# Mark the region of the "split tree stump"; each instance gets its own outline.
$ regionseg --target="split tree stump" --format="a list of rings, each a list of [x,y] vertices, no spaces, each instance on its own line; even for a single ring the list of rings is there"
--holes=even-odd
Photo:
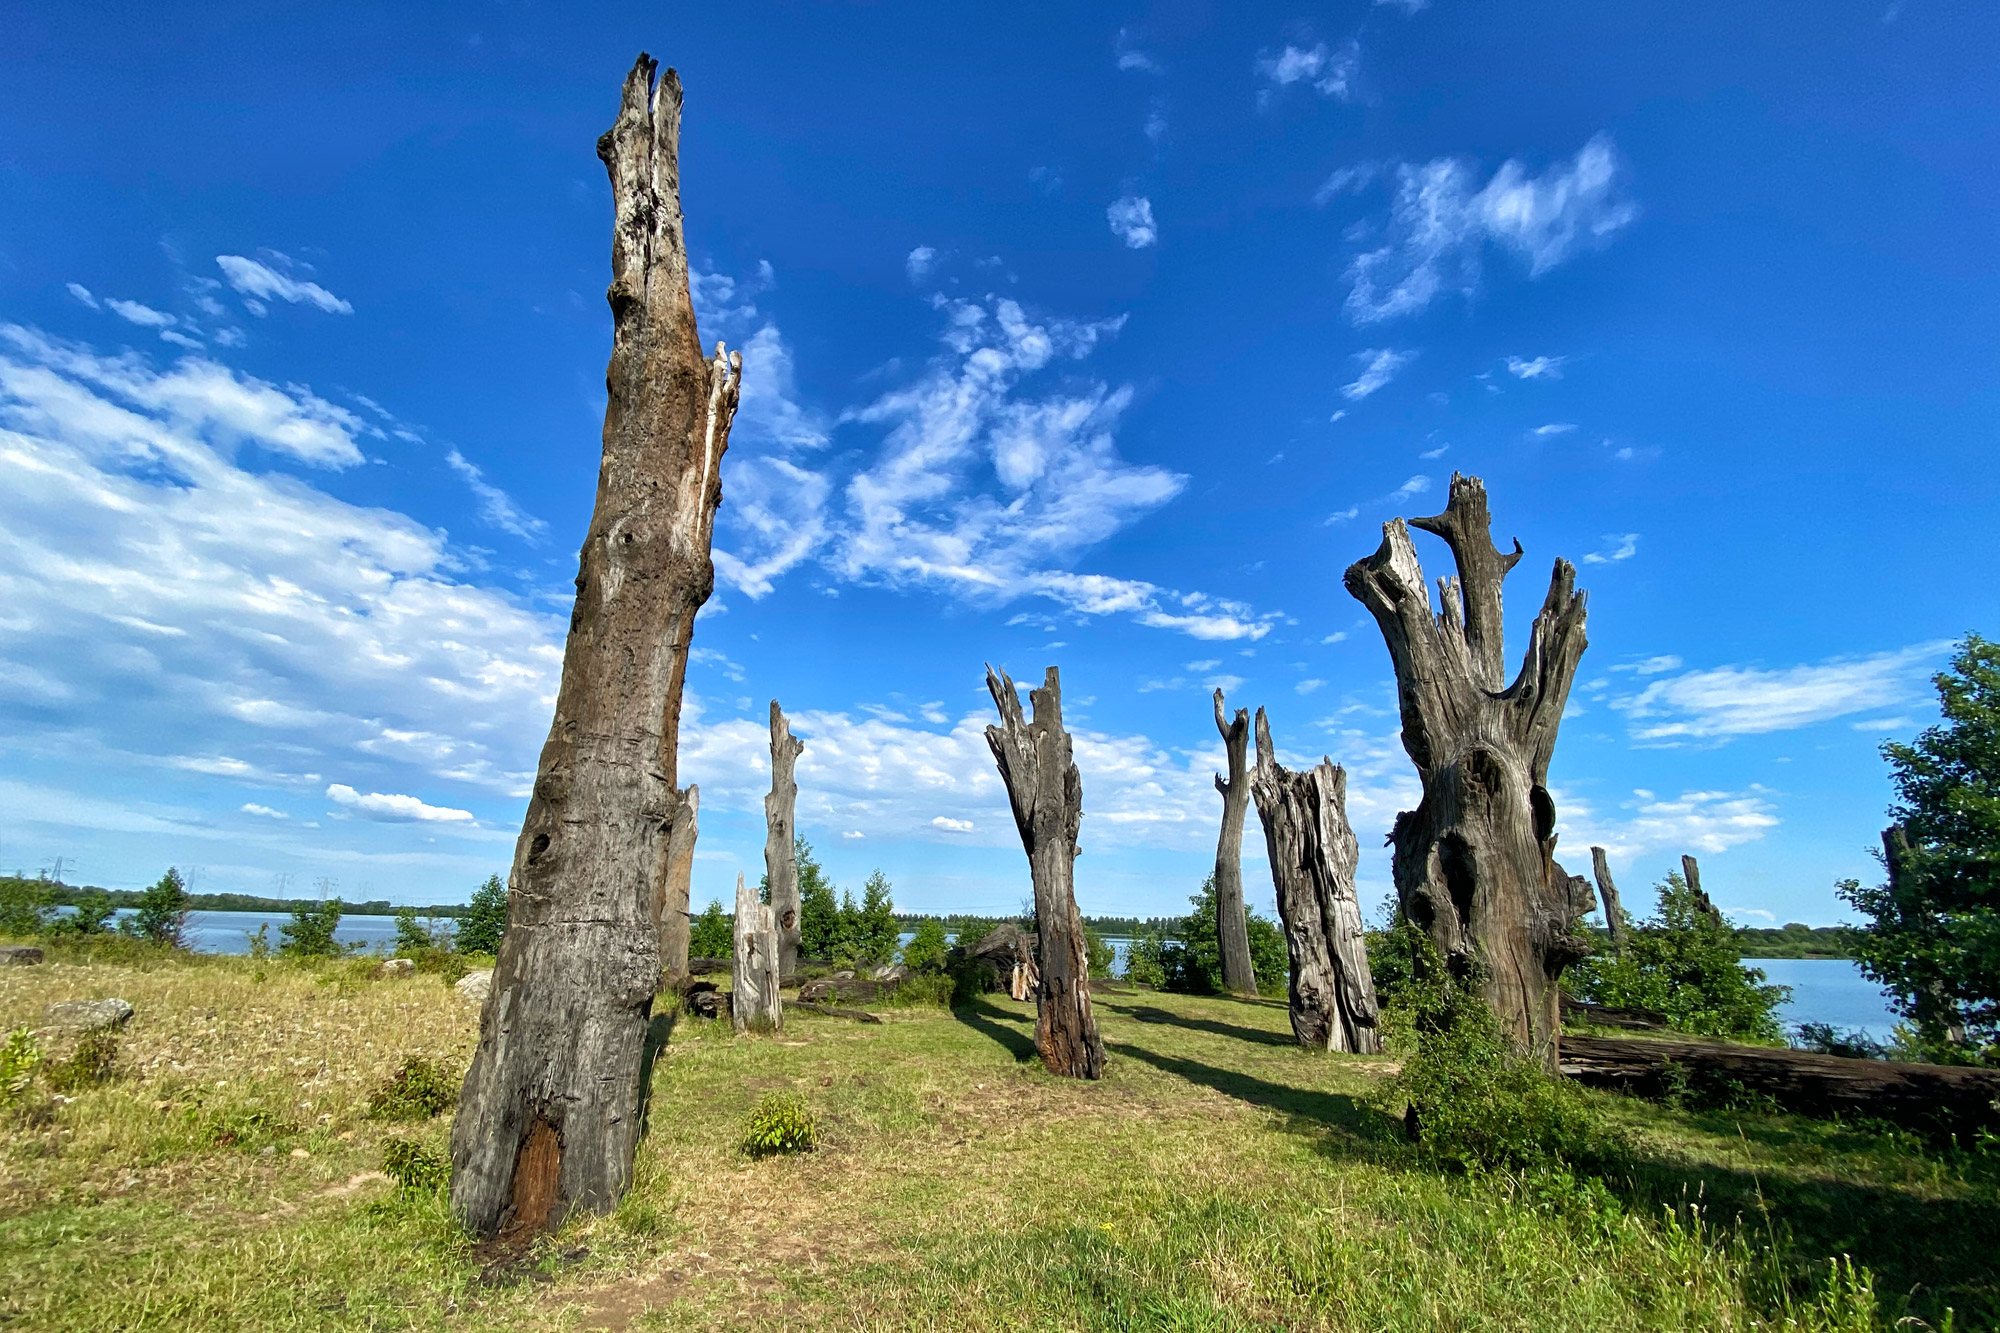
[[[1591,846],[1593,873],[1606,922],[1613,953],[1621,952],[1626,943],[1629,928],[1609,866],[1605,850],[1602,846]]]
[[[772,907],[760,902],[757,891],[748,887],[743,876],[739,873],[734,926],[734,964],[732,974],[732,1015],[735,1031],[773,1032],[782,1028],[780,953],[780,937]]]
[[[1277,763],[1265,713],[1260,707],[1256,716],[1257,764],[1249,780],[1265,830],[1278,906],[1286,935],[1290,965],[1290,1018],[1296,1038],[1307,1048],[1372,1054],[1380,1052],[1379,1012],[1354,880],[1359,848],[1344,811],[1346,772],[1325,758],[1312,769],[1293,773]]]
[[[1226,746],[1228,778],[1215,774],[1214,783],[1224,802],[1214,875],[1218,948],[1224,988],[1236,994],[1256,995],[1257,985],[1249,949],[1241,867],[1241,847],[1246,814],[1251,795],[1248,768],[1250,720],[1247,710],[1238,708],[1232,720],[1225,721],[1224,692],[1218,688],[1213,694],[1214,720]]]
[[[1442,609],[1433,617],[1425,577],[1402,518],[1385,524],[1381,548],[1345,571],[1345,587],[1373,613],[1390,651],[1398,686],[1403,744],[1422,778],[1423,798],[1417,809],[1400,813],[1392,829],[1393,873],[1403,913],[1428,934],[1448,969],[1477,985],[1517,1048],[1555,1069],[1560,1031],[1557,976],[1591,947],[1577,923],[1595,904],[1588,882],[1568,874],[1555,860],[1555,811],[1546,779],[1561,717],[1585,641],[1585,595],[1574,590],[1574,568],[1558,558],[1545,602],[1531,629],[1522,668],[1511,685],[1504,680],[1501,583],[1522,553],[1501,554],[1492,543],[1486,492],[1480,479],[1454,474],[1445,513],[1408,522],[1445,539],[1454,556],[1459,576],[1439,579]]]
[[[987,685],[1001,716],[1001,725],[986,727],[986,735],[1003,780],[1030,865],[1039,935],[1036,1048],[1047,1068],[1054,1074],[1095,1079],[1102,1075],[1106,1058],[1089,995],[1087,949],[1072,885],[1081,813],[1081,779],[1071,756],[1071,738],[1062,725],[1059,671],[1049,666],[1043,687],[1032,691],[1033,723],[1025,721],[1015,683],[1004,673],[987,666]]]
[[[779,963],[782,977],[789,978],[796,974],[800,943],[801,907],[795,846],[796,762],[805,745],[792,736],[778,700],[770,703],[770,743],[772,787],[764,802],[767,816],[767,842],[765,852],[770,902],[779,933]]]
[[[640,1126],[640,1070],[662,955],[655,911],[659,869],[678,806],[676,747],[685,667],[696,613],[712,592],[711,540],[722,459],[739,395],[741,356],[703,357],[690,292],[677,181],[682,88],[672,69],[655,86],[656,62],[642,54],[626,79],[616,123],[597,145],[614,190],[615,220],[610,289],[614,336],[595,510],[582,550],[555,716],[542,751],[510,878],[509,915],[452,1133],[451,1206],[471,1231],[521,1240],[558,1223],[573,1209],[608,1210],[628,1185]]]

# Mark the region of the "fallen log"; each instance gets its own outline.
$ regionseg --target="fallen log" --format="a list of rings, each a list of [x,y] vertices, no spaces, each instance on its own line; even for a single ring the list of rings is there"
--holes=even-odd
[[[848,1018],[860,1022],[870,1024],[881,1024],[883,1020],[879,1016],[864,1010],[827,1005],[809,1001],[794,1001],[789,1007],[827,1016]]]
[[[1780,1048],[1761,1048],[1690,1039],[1623,1038],[1565,1035],[1561,1041],[1560,1072],[1586,1085],[1650,1096],[1661,1096],[1681,1081],[1703,1090],[1741,1090],[1767,1096],[1787,1110],[1814,1116],[1838,1115],[1879,1119],[1924,1132],[1969,1135],[1982,1128],[2000,1127],[2000,1070],[1848,1058]]]
[[[895,991],[897,983],[853,978],[824,978],[806,982],[800,987],[798,997],[800,1001],[819,1002],[830,1000],[874,1001]]]

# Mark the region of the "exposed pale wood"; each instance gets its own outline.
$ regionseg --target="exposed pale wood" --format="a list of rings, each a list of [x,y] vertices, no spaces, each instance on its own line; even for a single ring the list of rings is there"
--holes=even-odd
[[[1435,517],[1387,523],[1379,551],[1346,570],[1345,587],[1372,612],[1389,648],[1398,686],[1403,742],[1423,781],[1423,802],[1398,817],[1392,833],[1394,876],[1403,912],[1429,934],[1447,968],[1477,984],[1517,1046],[1553,1068],[1559,1039],[1557,976],[1590,948],[1577,923],[1595,905],[1588,881],[1569,875],[1555,860],[1555,811],[1546,780],[1560,721],[1585,640],[1585,597],[1574,589],[1574,567],[1557,559],[1541,612],[1531,628],[1521,670],[1510,686],[1502,680],[1501,581],[1521,556],[1494,548],[1484,486],[1478,479],[1454,474],[1446,512]],[[1426,580],[1407,531],[1412,525],[1443,537],[1454,554],[1459,576],[1439,579],[1442,609],[1433,616]]]
[[[1380,1051],[1379,1015],[1354,879],[1359,847],[1344,812],[1345,772],[1325,758],[1312,769],[1297,773],[1278,765],[1264,709],[1256,714],[1257,763],[1248,780],[1265,830],[1270,864],[1290,961],[1290,1018],[1299,1043],[1313,1049],[1368,1053]]]
[[[1884,1119],[1918,1129],[1954,1131],[1969,1137],[1977,1129],[2000,1127],[2000,1070],[1845,1058],[1780,1048],[1751,1047],[1688,1039],[1585,1037],[1572,1034],[1563,1039],[1561,1072],[1584,1083],[1655,1096],[1667,1091],[1671,1080],[1729,1082],[1770,1097],[1788,1109],[1811,1115],[1843,1114]]]
[[[661,958],[654,913],[656,877],[677,804],[676,745],[686,661],[696,614],[712,592],[711,540],[722,458],[739,396],[741,356],[703,357],[691,300],[678,187],[679,79],[642,54],[625,82],[616,123],[597,145],[610,177],[615,209],[610,300],[614,332],[595,510],[582,549],[555,715],[541,754],[510,877],[509,922],[481,1014],[481,1030],[452,1130],[451,1206],[471,1231],[489,1236],[505,1225],[518,1237],[559,1223],[572,1209],[609,1210],[628,1184],[640,1126],[640,1071]]]
[[[1628,926],[1609,866],[1605,850],[1602,846],[1591,846],[1593,872],[1613,951],[1622,951],[1628,935]]]
[[[692,863],[698,835],[699,787],[693,783],[679,793],[656,882],[655,920],[660,935],[663,983],[672,985],[688,975],[691,922],[689,913]]]
[[[779,937],[772,908],[759,901],[758,891],[747,886],[744,876],[739,873],[734,926],[734,965],[732,975],[732,1017],[736,1031],[774,1032],[782,1027],[781,977],[779,967]]]
[[[772,788],[766,797],[767,839],[765,854],[771,906],[779,932],[779,963],[782,976],[788,979],[797,971],[801,908],[795,848],[796,761],[805,746],[793,736],[777,699],[770,703],[770,744]]]
[[[1223,986],[1236,994],[1255,994],[1258,990],[1249,948],[1241,866],[1241,846],[1249,798],[1248,761],[1250,722],[1248,711],[1239,707],[1232,720],[1225,720],[1224,693],[1219,687],[1213,694],[1214,721],[1225,744],[1229,776],[1215,775],[1214,783],[1224,802],[1215,866],[1216,916],[1215,922]]]
[[[1001,716],[1001,725],[986,727],[986,736],[1003,780],[1030,865],[1039,934],[1036,1049],[1052,1074],[1095,1079],[1102,1075],[1106,1058],[1089,996],[1087,949],[1072,885],[1082,804],[1081,779],[1071,757],[1072,741],[1062,723],[1059,671],[1049,666],[1043,687],[1031,691],[1033,722],[1026,722],[1014,681],[987,666],[987,685]]]

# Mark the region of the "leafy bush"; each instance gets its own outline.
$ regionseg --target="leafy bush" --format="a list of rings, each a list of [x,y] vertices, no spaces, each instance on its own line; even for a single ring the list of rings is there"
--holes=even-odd
[[[1085,925],[1083,931],[1087,955],[1087,976],[1096,979],[1109,979],[1116,952],[1093,927]]]
[[[910,941],[902,947],[902,961],[913,973],[939,975],[945,973],[949,944],[943,924],[933,917],[920,922]]]
[[[178,949],[186,947],[185,934],[190,911],[188,890],[177,869],[170,867],[159,881],[142,891],[134,916],[122,923],[121,929],[127,934],[156,944]]]
[[[53,902],[53,887],[47,880],[10,876],[0,878],[0,935],[20,937],[37,935],[43,931]]]
[[[949,976],[932,973],[913,973],[881,997],[879,1003],[886,1007],[909,1008],[933,1007],[944,1008],[952,1007],[955,988],[954,979]]]
[[[90,1030],[81,1035],[70,1055],[64,1059],[48,1065],[45,1077],[49,1086],[56,1092],[68,1094],[107,1083],[115,1076],[119,1044],[117,1034],[109,1027]]]
[[[1696,1035],[1778,1042],[1784,1033],[1776,1009],[1791,995],[1788,987],[1763,984],[1763,970],[1742,966],[1734,930],[1675,872],[1659,884],[1657,916],[1633,926],[1622,953],[1584,958],[1565,975],[1565,986],[1581,998],[1616,1007],[1647,1009],[1666,1016],[1673,1028]]]
[[[818,1134],[817,1120],[802,1098],[790,1093],[771,1093],[762,1098],[750,1117],[742,1147],[747,1154],[756,1157],[807,1152],[816,1146]]]
[[[424,1057],[412,1057],[405,1062],[398,1071],[372,1093],[368,1104],[367,1113],[370,1118],[381,1120],[419,1120],[431,1118],[454,1106],[458,1099],[461,1080],[438,1064]]]
[[[467,913],[458,922],[455,933],[457,949],[462,953],[496,955],[507,926],[508,891],[498,874],[489,877],[473,894]]]
[[[24,1025],[10,1030],[4,1043],[0,1045],[0,1109],[8,1109],[21,1104],[29,1094],[35,1074],[42,1058],[42,1053],[31,1029]]]
[[[290,921],[281,927],[282,942],[279,948],[281,954],[292,957],[318,957],[339,956],[342,951],[334,937],[343,913],[343,904],[338,897],[318,902],[301,902],[292,909]]]
[[[1863,1030],[1841,1031],[1829,1023],[1809,1022],[1798,1025],[1791,1042],[1795,1049],[1848,1058],[1885,1059],[1891,1053],[1886,1045],[1872,1038]]]
[[[1126,979],[1155,988],[1185,994],[1215,994],[1223,992],[1220,953],[1216,927],[1216,891],[1212,873],[1189,900],[1192,910],[1186,917],[1165,923],[1135,940],[1128,955]],[[1279,926],[1251,910],[1247,910],[1247,930],[1252,964],[1261,994],[1285,995],[1289,984],[1289,955]]]
[[[392,1138],[384,1144],[383,1170],[397,1185],[400,1190],[413,1193],[434,1193],[448,1187],[450,1179],[450,1164],[442,1156],[414,1142]]]
[[[107,933],[115,910],[107,896],[100,891],[79,894],[71,912],[47,917],[43,929],[46,934],[57,939],[99,936]]]
[[[691,922],[689,953],[693,957],[716,958],[729,958],[734,954],[733,915],[726,913],[720,901],[713,898],[707,908]]]

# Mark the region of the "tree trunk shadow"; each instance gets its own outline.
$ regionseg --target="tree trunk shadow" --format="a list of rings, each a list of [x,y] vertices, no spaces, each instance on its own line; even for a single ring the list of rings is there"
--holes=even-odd
[[[983,998],[952,1009],[953,1015],[960,1022],[989,1037],[1008,1051],[1020,1063],[1038,1062],[1039,1056],[1032,1036],[993,1020],[1000,1019],[1012,1024],[1026,1021],[1021,1017],[995,1007]]]
[[[1299,1043],[1293,1036],[1214,1020],[1189,1018],[1155,1006],[1102,1004],[1100,1008],[1126,1016],[1140,1023],[1163,1024],[1235,1038],[1260,1044],[1284,1047],[1297,1047]]]
[[[1324,1127],[1338,1130],[1355,1139],[1374,1142],[1400,1141],[1403,1134],[1402,1122],[1378,1108],[1352,1096],[1290,1086],[1187,1059],[1164,1055],[1127,1043],[1113,1043],[1109,1049],[1260,1108],[1276,1111]]]
[[[648,1025],[639,1072],[639,1136],[643,1139],[649,1131],[649,1114],[654,1070],[659,1052],[666,1047],[680,1016],[680,1011],[677,1005],[671,1012],[653,1014]]]

